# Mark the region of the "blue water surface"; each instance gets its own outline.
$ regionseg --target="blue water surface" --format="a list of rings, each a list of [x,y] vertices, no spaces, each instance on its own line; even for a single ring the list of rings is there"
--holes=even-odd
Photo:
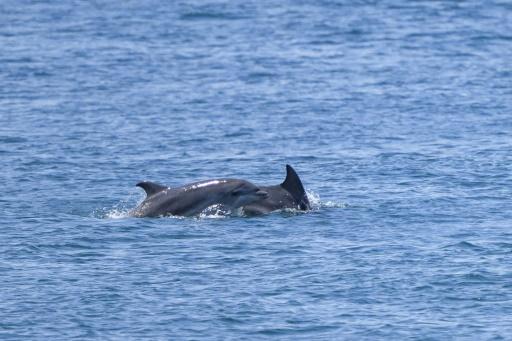
[[[0,340],[178,340],[191,339],[234,340],[279,339],[283,340],[512,339],[512,3],[508,1],[327,1],[51,1],[3,0],[0,4],[0,223]],[[145,197],[135,183],[145,179],[173,186],[204,179],[227,177],[246,179],[265,186],[282,182],[287,162],[296,168],[315,207],[310,213],[282,212],[259,217],[131,218],[127,212]]]

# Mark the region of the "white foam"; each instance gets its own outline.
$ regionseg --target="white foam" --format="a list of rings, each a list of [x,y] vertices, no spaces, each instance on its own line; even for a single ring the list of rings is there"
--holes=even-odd
[[[227,217],[231,215],[231,211],[223,206],[219,204],[215,205],[213,205],[208,207],[201,212],[198,216],[198,218],[203,219],[205,218],[210,219],[222,219]]]
[[[114,208],[106,212],[105,217],[109,219],[121,219],[129,217],[130,215],[129,216],[130,211],[128,210],[122,210]]]
[[[117,203],[112,207],[108,208],[104,207],[93,212],[93,216],[106,219],[121,219],[131,217],[131,211],[136,207],[143,201],[145,196],[138,192],[136,193],[132,193]]]
[[[345,208],[349,205],[346,203],[334,201],[322,201],[319,194],[318,194],[313,191],[308,189],[306,192],[308,198],[311,205],[311,209],[314,210],[318,210],[322,208]]]

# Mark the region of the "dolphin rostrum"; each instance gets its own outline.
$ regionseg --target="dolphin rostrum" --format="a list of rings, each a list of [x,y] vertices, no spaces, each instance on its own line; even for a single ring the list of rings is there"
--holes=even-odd
[[[267,198],[267,193],[248,181],[235,179],[216,179],[192,183],[176,188],[171,188],[147,181],[138,183],[137,186],[143,188],[147,196],[143,202],[130,213],[136,217],[154,217],[167,215],[186,216],[192,216],[197,215],[209,207],[214,205],[218,205],[224,209],[233,210],[256,201]]]
[[[243,206],[243,212],[247,215],[258,215],[268,213],[274,211],[288,208],[292,209],[303,210],[303,211],[311,209],[311,206],[301,181],[294,169],[290,165],[286,165],[287,174],[284,182],[279,185],[271,186],[259,186],[260,189],[268,193],[268,195],[260,200]]]

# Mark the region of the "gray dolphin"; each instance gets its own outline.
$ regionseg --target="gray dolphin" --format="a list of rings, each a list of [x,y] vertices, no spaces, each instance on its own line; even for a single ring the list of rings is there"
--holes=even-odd
[[[268,196],[260,200],[243,206],[243,212],[247,215],[259,215],[286,208],[301,210],[305,211],[311,209],[311,206],[301,181],[294,169],[290,165],[286,165],[287,174],[284,182],[279,185],[271,186],[259,186],[260,189],[268,193]]]
[[[192,183],[176,188],[171,188],[147,181],[141,182],[135,185],[144,189],[147,195],[144,201],[130,213],[136,217],[152,217],[168,215],[185,216],[193,216],[199,214],[207,208],[214,205],[219,205],[223,208],[233,210],[256,201],[267,198],[267,193],[248,181],[235,179],[216,179]]]

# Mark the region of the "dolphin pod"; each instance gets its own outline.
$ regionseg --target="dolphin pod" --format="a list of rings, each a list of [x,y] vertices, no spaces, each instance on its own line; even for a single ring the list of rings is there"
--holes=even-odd
[[[136,217],[153,217],[170,215],[179,216],[196,216],[208,208],[215,205],[231,211],[242,208],[244,214],[253,216],[263,214],[282,209],[289,208],[301,210],[307,210],[311,208],[301,180],[291,166],[286,165],[287,175],[285,181],[279,185],[271,186],[257,186],[246,180],[234,179],[216,179],[197,182],[174,188],[147,181],[136,184],[146,192],[146,198],[130,214]]]

